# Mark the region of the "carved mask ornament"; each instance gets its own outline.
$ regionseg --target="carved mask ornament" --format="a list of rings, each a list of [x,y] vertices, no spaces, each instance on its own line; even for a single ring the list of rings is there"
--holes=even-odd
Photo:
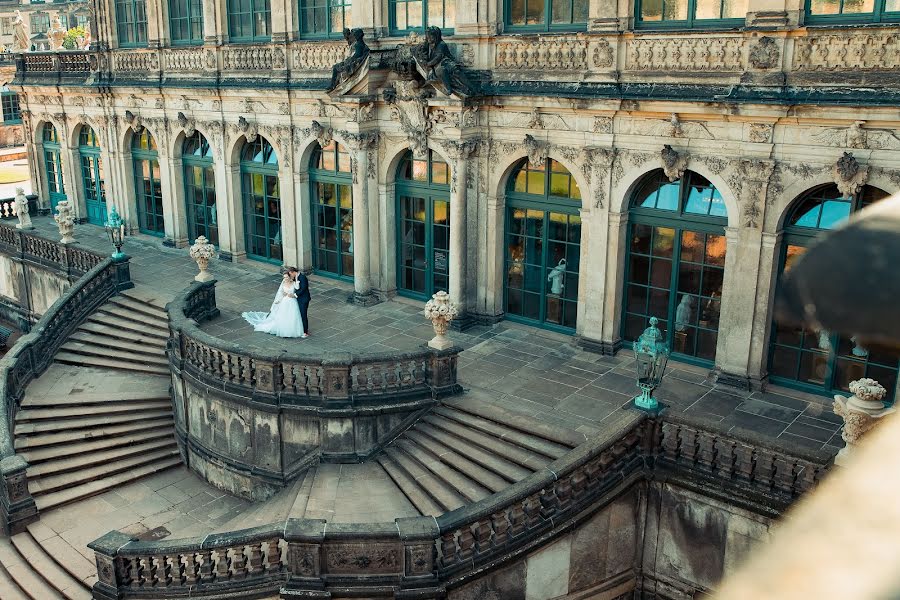
[[[251,124],[245,117],[241,116],[238,120],[238,131],[244,135],[248,142],[254,142],[258,136],[257,126],[255,124]]]
[[[192,120],[188,119],[183,112],[178,112],[177,117],[177,121],[178,125],[182,128],[186,136],[190,137],[194,134],[196,130]]]
[[[548,146],[546,143],[537,141],[534,137],[529,134],[525,136],[524,143],[528,158],[529,165],[534,168],[539,168],[544,166],[548,153]]]
[[[333,136],[332,128],[326,128],[314,119],[311,124],[311,131],[321,147],[323,148],[327,146],[331,143]]]
[[[666,175],[670,182],[674,182],[682,177],[687,165],[687,158],[681,155],[670,145],[666,144],[660,152],[662,167]]]
[[[857,194],[865,184],[868,178],[869,171],[868,167],[862,167],[851,153],[846,152],[838,159],[833,168],[833,175],[834,181],[841,193],[848,197]]]

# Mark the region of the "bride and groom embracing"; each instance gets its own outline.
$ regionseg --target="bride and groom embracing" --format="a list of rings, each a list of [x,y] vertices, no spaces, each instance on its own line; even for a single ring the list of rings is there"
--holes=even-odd
[[[307,338],[309,334],[307,311],[310,301],[309,283],[307,277],[295,267],[289,267],[285,272],[281,283],[268,313],[258,312],[242,312],[242,317],[253,326],[255,331],[272,334],[281,337],[292,338],[296,337]]]

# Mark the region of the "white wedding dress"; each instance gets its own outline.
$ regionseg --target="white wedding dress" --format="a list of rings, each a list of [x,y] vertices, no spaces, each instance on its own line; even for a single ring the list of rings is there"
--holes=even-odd
[[[255,331],[267,333],[286,338],[301,337],[304,333],[299,307],[296,299],[289,296],[295,293],[295,283],[282,283],[277,292],[274,300],[268,313],[258,312],[242,312],[242,317],[253,326]]]

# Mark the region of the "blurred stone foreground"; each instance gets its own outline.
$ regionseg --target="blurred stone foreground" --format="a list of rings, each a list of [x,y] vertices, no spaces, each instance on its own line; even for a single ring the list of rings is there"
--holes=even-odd
[[[786,514],[771,543],[759,548],[738,572],[726,579],[715,598],[723,600],[806,599],[824,600],[881,599],[900,598],[900,481],[891,457],[900,457],[900,421],[895,414],[883,419],[842,466],[834,469],[813,494],[804,497]],[[861,211],[859,217],[809,251],[810,261],[798,264],[785,309],[845,333],[857,334],[867,326],[874,336],[885,340],[885,330],[894,345],[900,345],[897,334],[896,297],[890,290],[898,285],[895,262],[900,256],[900,197],[895,196],[874,210]],[[849,295],[854,295],[856,320],[844,320],[843,330],[828,321],[833,312],[822,308],[848,301]],[[837,268],[833,260],[839,253],[857,266],[853,271]],[[821,266],[831,264],[831,277],[822,277]],[[880,283],[878,288],[869,287],[875,282]]]

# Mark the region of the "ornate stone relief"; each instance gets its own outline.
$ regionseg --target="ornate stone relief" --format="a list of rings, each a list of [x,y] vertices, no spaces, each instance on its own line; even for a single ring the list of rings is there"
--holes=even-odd
[[[680,154],[670,145],[666,144],[660,152],[661,166],[670,182],[674,182],[682,177],[687,166],[688,161],[687,157]]]
[[[618,151],[614,149],[587,147],[582,152],[582,172],[594,191],[594,208],[603,208],[606,195],[605,190],[609,183],[609,177],[618,159]]]
[[[745,227],[756,228],[762,223],[763,211],[763,205],[767,203],[769,198],[767,188],[775,171],[775,162],[751,159],[739,159],[732,162],[732,171],[728,181],[737,200],[741,207],[741,215],[742,223]]]
[[[612,134],[614,131],[614,121],[613,117],[603,116],[594,116],[592,124],[592,132],[599,134]]]
[[[164,69],[168,72],[196,73],[204,70],[204,68],[211,69],[215,66],[214,62],[215,58],[214,54],[210,51],[209,56],[213,58],[212,65],[207,64],[207,55],[202,48],[170,48],[163,51],[163,61]]]
[[[117,72],[140,73],[154,72],[159,70],[159,61],[157,51],[152,51],[142,52],[132,49],[122,51],[113,53],[113,71]]]
[[[132,93],[128,97],[125,101],[125,105],[136,108],[143,107],[145,103],[144,99],[141,98]]]
[[[329,127],[325,127],[315,120],[313,120],[311,124],[311,134],[317,139],[319,146],[323,148],[329,144],[330,144],[333,138],[333,130]]]
[[[366,177],[370,179],[376,179],[376,159],[379,136],[375,133],[365,133],[357,134],[344,131],[340,131],[335,133],[342,143],[350,150],[351,168],[353,183],[359,183],[358,151],[365,151],[367,166]],[[315,121],[313,121],[312,133],[319,139],[316,126],[322,127]],[[331,141],[331,129],[327,130],[328,141],[326,144]],[[320,139],[319,144],[323,143]]]
[[[833,167],[832,174],[836,185],[841,193],[848,197],[857,194],[864,185],[868,179],[869,171],[868,167],[861,166],[852,153],[845,152],[837,161]]]
[[[248,142],[254,142],[258,136],[258,126],[254,123],[249,122],[244,116],[240,116],[237,125],[235,126],[235,130],[239,135],[244,135]]]
[[[771,69],[779,66],[780,56],[780,50],[776,41],[772,37],[764,36],[751,46],[748,57],[749,62],[752,67],[758,69]]]
[[[286,102],[281,102],[278,106],[278,110],[279,114],[283,115],[287,115],[290,114],[290,103]]]
[[[529,165],[533,168],[538,168],[543,167],[548,156],[549,150],[549,145],[545,142],[539,141],[529,134],[525,136],[524,143],[525,150],[528,158]]]
[[[223,69],[227,71],[243,71],[263,73],[282,67],[275,67],[272,48],[265,46],[245,45],[225,45],[223,49]]]
[[[767,143],[771,142],[774,129],[774,126],[770,124],[760,123],[753,123],[749,125],[749,130],[748,137],[750,142],[757,143]]]
[[[526,38],[498,43],[496,47],[496,70],[541,70],[588,71],[588,56],[587,45],[582,37],[558,36]]]
[[[672,113],[669,119],[657,119],[637,120],[632,123],[632,131],[637,134],[658,137],[663,137],[705,139],[714,139],[713,135],[703,123],[691,121],[682,121],[677,113]]]
[[[480,140],[476,139],[461,141],[449,140],[440,142],[443,148],[454,162],[451,169],[451,192],[457,192],[457,181],[458,165],[461,160],[467,160],[478,152],[480,145]],[[463,183],[468,187],[472,187],[470,184],[471,176],[469,173],[475,165],[469,165],[467,172],[467,181]]]
[[[863,149],[892,150],[900,150],[900,137],[893,131],[886,129],[868,129],[863,127],[867,121],[856,121],[845,128],[827,128],[813,135],[813,140],[835,147]]]
[[[728,161],[719,157],[703,156],[695,156],[690,159],[706,166],[713,174],[720,175],[728,167]]]
[[[746,41],[743,37],[728,37],[724,36],[714,38],[697,38],[692,36],[656,38],[635,38],[626,40],[626,57],[625,70],[644,71],[686,72],[703,71],[728,72],[740,72],[744,70],[743,58]]]
[[[345,59],[349,54],[349,48],[346,42],[331,43],[315,41],[317,42],[302,43],[297,45],[294,51],[294,67],[301,70],[320,71],[330,71],[333,65]]]
[[[427,151],[427,137],[432,128],[432,122],[428,117],[428,101],[423,92],[415,81],[394,81],[393,93],[386,93],[385,98],[390,106],[392,119],[399,122],[402,130],[406,136],[410,149],[416,158],[425,158]]]
[[[125,121],[128,126],[130,126],[135,133],[140,133],[143,128],[142,119],[140,116],[136,115],[129,110],[127,110],[125,114]]]
[[[190,137],[194,134],[196,130],[195,125],[193,119],[189,119],[183,112],[178,112],[177,117],[177,121],[178,125],[183,131],[186,137]]]
[[[793,69],[800,71],[882,70],[891,71],[900,68],[900,38],[892,29],[878,30],[866,30],[858,29],[836,34],[811,35],[795,38],[793,57]]]
[[[613,50],[609,42],[605,39],[601,39],[597,43],[593,45],[592,52],[592,63],[595,68],[611,68],[614,63],[614,55]]]

